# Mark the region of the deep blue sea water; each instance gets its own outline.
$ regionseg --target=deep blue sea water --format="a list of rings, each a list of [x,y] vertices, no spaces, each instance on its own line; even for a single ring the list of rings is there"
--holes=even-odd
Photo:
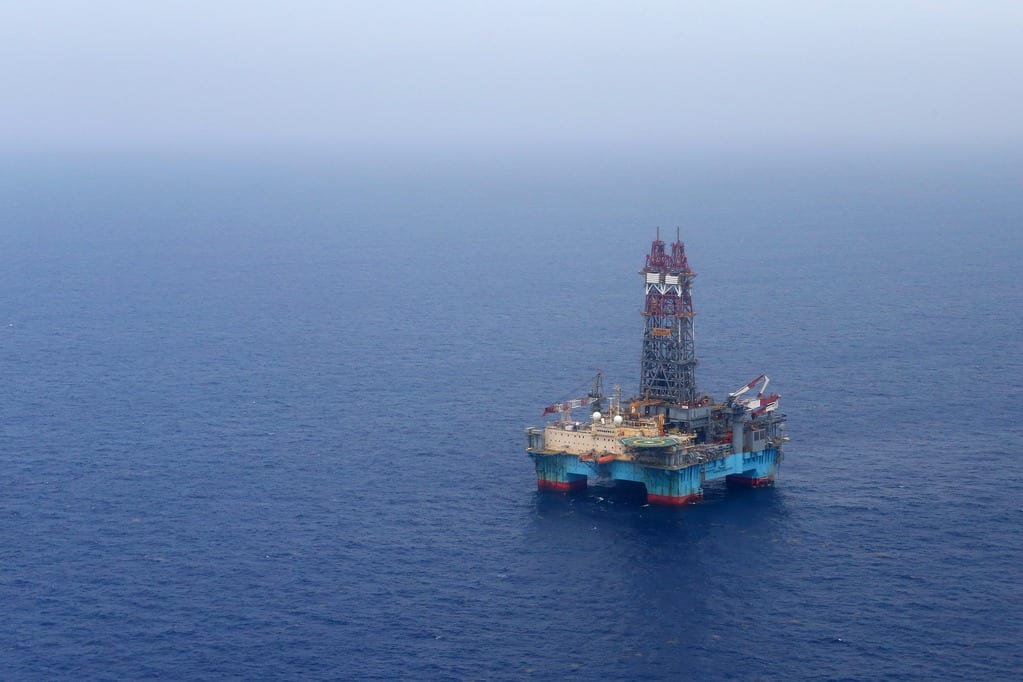
[[[359,162],[322,158],[15,158],[0,171],[0,675],[12,680],[85,679],[1018,679],[1023,672],[1023,160],[1017,155],[886,153],[786,158],[642,159],[613,156]],[[744,492],[709,488],[703,504],[661,510],[600,487],[574,498],[538,493],[522,434],[549,402],[571,397],[599,367],[628,394],[638,384],[642,291],[638,274],[657,224],[669,238],[679,224],[697,277],[694,288],[700,387],[720,397],[764,371],[781,394],[792,440],[776,488]]]

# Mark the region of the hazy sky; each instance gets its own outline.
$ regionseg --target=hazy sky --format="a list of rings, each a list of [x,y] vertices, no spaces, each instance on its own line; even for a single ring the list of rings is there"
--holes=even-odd
[[[268,146],[415,147],[684,144],[941,142],[1021,145],[1023,136],[1023,1],[693,2],[439,2],[79,1],[6,1],[0,9],[0,147]]]

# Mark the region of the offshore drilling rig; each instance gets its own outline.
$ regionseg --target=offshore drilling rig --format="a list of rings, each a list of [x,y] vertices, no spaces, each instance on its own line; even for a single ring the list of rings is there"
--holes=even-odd
[[[627,481],[643,485],[650,504],[680,505],[701,500],[706,481],[724,478],[729,486],[759,487],[773,484],[783,453],[785,416],[777,411],[781,395],[765,393],[770,380],[763,374],[731,393],[721,402],[698,392],[691,287],[695,274],[690,268],[683,243],[676,237],[669,252],[658,233],[642,270],[645,296],[643,344],[641,358],[639,396],[623,402],[619,388],[609,399],[602,394],[603,377],[598,374],[588,395],[548,406],[540,416],[556,415],[546,426],[527,428],[527,452],[535,464],[538,489],[568,492],[586,488],[588,481]],[[586,419],[575,420],[572,410],[586,408]],[[754,397],[745,397],[756,388]]]

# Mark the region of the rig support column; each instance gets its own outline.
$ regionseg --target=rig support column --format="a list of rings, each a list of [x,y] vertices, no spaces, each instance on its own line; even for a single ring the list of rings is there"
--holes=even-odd
[[[534,457],[537,477],[537,486],[539,490],[544,490],[562,492],[572,492],[585,489],[587,485],[587,475],[569,471],[571,465],[577,462],[577,457],[569,455],[550,455]]]

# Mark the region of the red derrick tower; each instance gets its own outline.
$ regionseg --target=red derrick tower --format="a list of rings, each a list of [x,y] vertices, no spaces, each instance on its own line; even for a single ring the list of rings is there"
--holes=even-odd
[[[671,254],[667,253],[665,242],[659,239],[659,232],[646,259],[646,265],[641,272],[644,278],[645,294],[645,307],[643,313],[645,321],[641,365],[640,396],[644,398],[659,399],[675,404],[690,404],[698,400],[695,373],[696,364],[693,320],[694,314],[691,295],[691,283],[696,274],[690,270],[683,243],[677,238],[671,246]]]

